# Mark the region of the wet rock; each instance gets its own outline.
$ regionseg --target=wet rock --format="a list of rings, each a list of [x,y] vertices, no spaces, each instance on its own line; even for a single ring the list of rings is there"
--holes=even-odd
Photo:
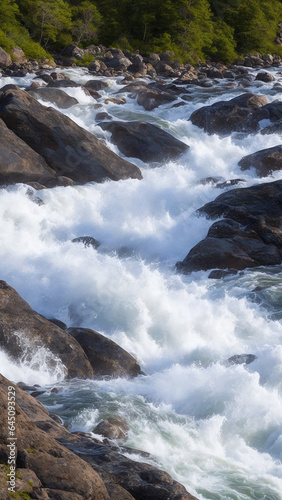
[[[102,421],[93,429],[92,433],[100,434],[105,437],[109,439],[121,439],[125,440],[129,428],[125,419],[124,419],[118,415],[108,418]]]
[[[216,188],[222,189],[244,183],[246,182],[246,180],[239,178],[237,179],[233,179],[227,180],[223,182],[219,182],[216,184]]]
[[[98,114],[97,112],[96,118],[95,118],[97,122],[105,120],[111,120],[113,119],[111,115],[110,115],[106,112],[99,112]]]
[[[256,171],[257,175],[261,177],[265,177],[271,175],[275,171],[282,169],[282,145],[278,145],[271,148],[265,149],[252,154],[246,156],[241,159],[238,164],[243,172],[253,167]]]
[[[107,376],[116,377],[126,377],[131,378],[141,374],[141,370],[136,360],[127,352],[114,342],[101,334],[93,330],[85,328],[70,328],[66,331],[72,335],[81,346],[85,352],[92,366],[94,377],[101,377]]]
[[[122,154],[128,157],[134,157],[146,162],[160,162],[166,160],[175,159],[188,150],[188,146],[172,136],[172,135],[153,124],[138,121],[134,122],[123,122],[115,121],[100,124],[100,127],[104,130],[110,131],[112,135],[111,138],[112,142],[117,145]]]
[[[34,391],[30,393],[31,396],[36,398],[41,395],[45,393],[47,391]]]
[[[140,91],[137,99],[137,103],[141,106],[143,106],[146,111],[150,111],[161,105],[170,103],[176,100],[176,96],[164,91],[157,90],[151,89],[145,89]]]
[[[231,269],[229,270],[214,270],[209,274],[208,278],[211,279],[221,279],[227,277],[225,276],[230,276],[235,275],[239,272],[236,270]]]
[[[47,87],[64,88],[72,87],[76,88],[81,87],[81,84],[79,84],[76,82],[69,79],[57,80],[53,80],[53,79],[48,83]]]
[[[67,109],[76,104],[78,104],[78,100],[75,98],[70,96],[62,90],[53,88],[44,87],[40,87],[36,89],[27,89],[28,93],[32,96],[45,102],[50,102],[54,104],[58,107],[63,109]]]
[[[239,355],[235,355],[231,357],[227,360],[229,364],[233,365],[236,364],[249,364],[256,360],[257,358],[258,357],[252,354],[241,354]]]
[[[97,80],[91,79],[93,80],[89,80],[84,84],[84,88],[85,87],[88,89],[96,90],[97,91],[102,90],[107,86],[105,82],[101,80]]]
[[[104,100],[104,103],[107,104],[112,103],[118,105],[122,105],[126,103],[126,99],[123,97],[119,98],[108,98]]]
[[[36,152],[14,133],[8,129],[5,123],[0,118],[0,185],[22,182],[22,183],[37,182],[44,184],[55,181],[56,176],[55,171],[49,167],[43,157]]]
[[[222,194],[213,201],[198,210],[199,215],[205,215],[212,219],[223,218],[212,225],[206,238],[193,247],[182,262],[178,262],[176,266],[179,272],[186,273],[193,271],[213,269],[233,269],[240,270],[260,266],[279,265],[282,261],[282,204],[281,197],[282,181],[277,181],[270,183],[257,185],[249,188],[242,188],[234,189]]]
[[[275,134],[273,133],[281,134],[282,132],[282,118],[278,120],[270,125],[266,127],[261,130],[261,134],[265,135],[268,134]]]
[[[90,246],[95,249],[97,249],[101,244],[99,241],[92,237],[88,236],[82,236],[80,237],[75,238],[71,241],[74,243],[84,243],[82,244],[86,247],[90,247]]]
[[[73,337],[34,311],[17,293],[17,292],[4,281],[0,281],[0,346],[15,360],[19,360],[24,359],[32,365],[34,353],[41,348],[49,349],[49,365],[55,369],[56,365],[55,358],[59,359],[64,364],[67,373],[69,377],[91,377],[93,373],[91,366],[83,350]]]
[[[56,171],[57,176],[65,176],[78,183],[83,183],[91,181],[101,182],[106,179],[117,180],[132,178],[142,179],[142,175],[138,167],[122,159],[108,149],[102,141],[98,140],[95,136],[78,125],[66,116],[53,108],[47,108],[38,102],[26,92],[18,90],[9,90],[0,96],[0,116],[9,128],[15,133],[33,149],[44,158],[49,167]]]
[[[203,129],[210,134],[219,134],[223,136],[233,132],[243,132],[252,133],[257,131],[259,127],[259,121],[261,118],[261,114],[259,113],[259,109],[267,104],[267,100],[265,96],[260,96],[250,93],[246,93],[227,101],[221,101],[209,106],[205,106],[193,112],[189,119],[195,125]]]
[[[270,73],[266,71],[262,71],[264,72],[259,72],[256,77],[255,80],[262,81],[267,83],[270,82],[275,81],[275,77]]]
[[[31,495],[42,493],[41,488],[49,491],[66,493],[70,496],[64,498],[77,498],[93,500],[109,500],[108,493],[102,480],[94,469],[83,460],[60,444],[52,437],[36,425],[41,415],[52,423],[49,430],[62,428],[48,416],[48,412],[32,397],[16,388],[17,448],[17,467],[21,469],[22,476],[21,481],[25,484],[30,478]],[[0,429],[0,456],[7,456],[7,436],[6,423],[7,415],[6,411],[1,412],[0,418],[1,422]],[[0,401],[2,409],[7,409],[7,388],[13,384],[0,375]],[[57,498],[51,495],[43,497],[38,496],[34,498]]]

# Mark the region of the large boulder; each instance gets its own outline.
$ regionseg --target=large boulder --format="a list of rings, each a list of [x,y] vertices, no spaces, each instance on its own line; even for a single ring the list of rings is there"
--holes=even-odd
[[[43,87],[39,87],[35,89],[33,88],[27,89],[28,93],[33,97],[41,100],[45,102],[49,102],[54,104],[58,107],[63,109],[67,109],[76,104],[78,104],[78,100],[75,98],[68,95],[67,93],[60,89],[55,88]]]
[[[114,342],[101,334],[93,330],[85,328],[70,328],[66,331],[72,335],[81,346],[85,352],[92,366],[94,377],[101,377],[108,376],[115,377],[125,377],[132,378],[142,373],[140,367],[135,358]]]
[[[198,211],[199,215],[205,215],[209,218],[214,219],[224,218],[212,225],[206,238],[193,247],[183,261],[177,263],[177,269],[184,274],[193,271],[213,269],[233,269],[240,270],[253,267],[282,264],[282,201],[281,197],[282,181],[275,182],[253,186],[249,188],[234,189],[217,197],[215,201],[208,203]]]
[[[43,158],[14,133],[8,129],[5,123],[0,118],[0,185],[18,182],[28,183],[31,182],[38,182],[43,185],[55,182],[56,174],[54,170],[49,167]]]
[[[66,368],[66,374],[70,377],[77,377],[84,378],[93,376],[93,371],[89,361],[85,353],[77,341],[69,334],[37,313],[19,296],[17,292],[4,281],[0,281],[0,345],[13,359],[18,361],[24,357],[27,363],[31,363],[34,355],[39,348],[45,348],[50,354],[50,370],[55,363],[55,358],[61,361]]]
[[[262,118],[260,111],[261,107],[265,106],[268,102],[266,97],[257,95],[250,93],[246,93],[227,101],[220,101],[208,106],[204,106],[192,113],[189,119],[193,124],[203,129],[207,132],[211,134],[227,135],[233,132],[240,132],[253,133],[259,130],[259,122]]]
[[[69,118],[53,108],[46,108],[26,92],[19,90],[13,89],[5,92],[0,96],[0,116],[9,128],[39,154],[44,158],[49,167],[53,168],[59,176],[66,176],[78,183],[83,183],[91,181],[101,182],[107,179],[117,180],[131,178],[141,179],[142,175],[138,167],[122,159],[108,149],[102,141],[98,140],[95,136],[78,125]]]
[[[257,175],[261,177],[265,177],[271,175],[275,171],[282,169],[282,145],[278,145],[271,148],[265,149],[252,154],[246,156],[241,159],[238,164],[239,164],[240,168],[244,171],[253,167],[256,171]]]
[[[128,157],[138,158],[146,162],[159,162],[177,158],[187,150],[189,146],[177,139],[167,132],[155,125],[148,123],[139,121],[131,122],[125,122],[116,121],[112,122],[101,123],[100,126],[104,130],[110,131],[112,135],[111,138],[113,143],[117,145],[122,154]]]
[[[169,104],[177,99],[177,97],[168,92],[155,89],[146,88],[141,90],[139,94],[137,99],[137,103],[141,106],[147,111],[150,111],[161,105],[165,104]]]
[[[5,50],[0,47],[0,69],[4,69],[12,64],[12,60],[10,56]]]
[[[0,375],[0,402],[2,410],[0,416],[0,459],[7,464],[8,457],[15,457],[17,468],[15,475],[15,481],[16,485],[14,490],[16,498],[32,498],[26,493],[28,492],[35,498],[49,500],[47,499],[100,500],[110,500],[107,490],[101,478],[95,470],[82,459],[62,445],[44,431],[44,426],[54,428],[54,432],[60,433],[60,424],[52,423],[47,411],[33,398],[18,388],[11,382]],[[16,404],[10,403],[11,411],[15,408],[16,426],[15,435],[17,439],[7,441],[8,390],[10,401],[15,397]],[[7,470],[4,470],[6,476],[5,487],[0,487],[0,497],[4,500],[12,497],[7,496]],[[8,445],[15,443],[16,454],[9,453]],[[14,471],[10,465],[9,472],[13,475]],[[20,495],[25,490],[25,496]],[[64,430],[61,434],[65,435]]]

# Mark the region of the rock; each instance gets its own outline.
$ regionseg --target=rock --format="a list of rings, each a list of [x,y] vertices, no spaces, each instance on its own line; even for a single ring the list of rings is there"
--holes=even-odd
[[[70,108],[72,106],[79,103],[77,99],[68,95],[67,93],[62,90],[54,88],[40,87],[36,89],[26,89],[31,96],[46,102],[50,102],[54,104],[58,107],[64,109]]]
[[[198,500],[187,492],[185,488],[174,480],[166,473],[151,465],[137,462],[119,454],[113,447],[98,443],[83,433],[70,433],[61,425],[53,420],[46,409],[35,399],[16,387],[17,450],[18,448],[17,465],[21,470],[24,485],[30,479],[34,484],[31,494],[32,498],[64,500],[129,500],[139,499],[178,500]],[[3,410],[0,414],[0,460],[7,461],[7,388],[14,384],[0,375],[0,405]],[[5,489],[1,489],[1,464],[0,466],[0,494],[6,490],[7,481],[6,470],[3,474],[5,481]],[[130,449],[123,446],[124,452],[128,453]],[[147,454],[143,456],[148,459]],[[106,488],[110,494],[109,498]]]
[[[243,172],[253,167],[256,171],[257,175],[261,177],[265,177],[271,175],[275,171],[282,169],[282,145],[277,145],[277,146],[259,151],[255,153],[246,156],[241,159],[238,164]]]
[[[266,134],[275,134],[273,133],[281,134],[282,132],[282,118],[278,120],[277,121],[266,127],[261,130],[261,134],[265,135]]]
[[[33,182],[38,182],[44,185],[50,182],[55,182],[56,175],[55,171],[48,166],[44,159],[14,133],[8,129],[5,123],[0,118],[0,185],[15,183],[20,182],[24,183]]]
[[[257,185],[247,188],[234,189],[220,195],[215,201],[208,203],[198,211],[199,215],[206,215],[212,219],[225,218],[213,224],[209,230],[207,237],[196,245],[188,254],[182,262],[178,262],[176,266],[180,272],[187,273],[193,271],[213,269],[230,269],[241,270],[247,268],[282,264],[282,218],[281,214],[282,204],[281,197],[282,181]]]
[[[110,439],[126,439],[126,435],[129,429],[126,420],[118,415],[113,416],[115,417],[110,417],[102,421],[94,428],[92,432],[97,434],[101,434],[101,435]]]
[[[95,120],[98,122],[106,120],[111,120],[113,119],[111,115],[110,115],[106,112],[100,112],[96,114]]]
[[[12,64],[12,60],[9,54],[4,50],[0,47],[0,69],[4,69]]]
[[[141,106],[143,106],[146,111],[150,111],[161,105],[170,103],[176,100],[176,97],[169,93],[164,91],[160,91],[152,89],[145,89],[140,91],[137,99],[137,103]]]
[[[273,101],[274,102],[269,103],[261,108],[260,107],[260,112],[261,118],[259,119],[267,119],[271,121],[271,122],[275,122],[282,118],[282,102],[277,100]]]
[[[126,99],[123,97],[119,98],[108,98],[104,100],[104,103],[107,104],[112,103],[118,105],[122,105],[126,103]]]
[[[84,54],[84,50],[79,48],[76,44],[73,43],[65,47],[61,53],[62,56],[69,58],[75,58],[80,60],[82,59]]]
[[[27,63],[27,59],[23,51],[20,47],[16,47],[14,48],[13,48],[11,52],[12,52],[13,59],[19,64],[23,64]]]
[[[93,80],[93,79],[88,81],[83,85],[88,89],[90,89],[98,91],[103,89],[107,86],[105,82],[101,80]]]
[[[91,62],[88,66],[88,71],[91,72],[95,73],[99,72],[101,68],[101,64],[100,62],[95,60],[96,61]]]
[[[38,102],[26,92],[17,90],[9,90],[0,96],[0,117],[5,121],[6,125],[39,154],[44,158],[46,162],[58,175],[67,177],[78,183],[83,183],[91,181],[101,182],[107,179],[117,180],[131,178],[141,179],[142,175],[138,167],[122,159],[108,149],[102,141],[98,140],[95,136],[78,125],[66,116],[53,108],[47,108]]]
[[[70,328],[66,331],[72,335],[81,346],[85,352],[92,366],[94,377],[101,377],[107,376],[116,377],[125,377],[132,378],[142,373],[140,367],[134,358],[128,353],[114,342],[101,334],[93,330],[85,328]]]
[[[113,143],[117,145],[122,154],[128,157],[138,158],[145,162],[159,162],[172,159],[175,159],[188,150],[188,146],[157,126],[149,123],[137,121],[135,122],[125,122],[116,121],[99,124],[103,130],[110,131],[112,135],[111,139]]]
[[[203,129],[207,132],[211,134],[215,133],[223,136],[233,132],[243,132],[252,133],[257,131],[259,127],[259,121],[262,117],[259,113],[259,109],[267,104],[267,100],[266,97],[257,95],[250,93],[246,93],[227,101],[220,101],[210,106],[205,106],[193,112],[189,119],[195,125]]]
[[[56,362],[54,358],[61,360],[65,367],[69,377],[78,377],[82,378],[91,377],[93,373],[91,366],[83,350],[73,337],[34,311],[17,293],[13,288],[8,285],[4,281],[0,281],[0,346],[15,360],[19,360],[23,358],[28,362],[32,363],[32,359],[35,352],[40,348],[46,348],[50,353],[50,368],[56,366]]]
[[[257,359],[257,356],[256,356],[252,354],[243,354],[239,355],[235,355],[231,357],[227,360],[229,364],[233,365],[236,364],[249,364],[253,362],[253,361]]]
[[[72,87],[76,88],[81,87],[81,84],[78,84],[78,83],[71,80],[70,79],[56,80],[51,79],[48,84],[47,87],[64,88]]]
[[[261,71],[263,72],[259,72],[256,77],[255,80],[262,81],[267,83],[270,82],[275,81],[275,77],[270,73],[266,71]]]
[[[88,236],[83,236],[75,238],[71,241],[74,243],[83,243],[85,247],[90,247],[90,246],[95,249],[97,249],[101,244],[99,241],[92,237]]]
[[[243,179],[239,178],[237,179],[233,179],[227,180],[223,182],[219,182],[216,184],[216,188],[222,189],[244,183],[245,182],[247,182]]]
[[[67,499],[110,500],[103,481],[94,469],[83,460],[60,444],[52,437],[39,428],[40,423],[37,419],[41,417],[51,421],[47,411],[33,398],[16,387],[16,397],[17,449],[17,468],[21,473],[21,478],[17,482],[19,494],[29,484],[29,490],[34,498],[60,498],[55,495],[56,491],[61,494],[67,493],[68,496],[60,497]],[[1,422],[0,429],[0,452],[1,460],[7,461],[7,397],[8,387],[14,385],[1,375],[0,380],[0,399],[2,411],[0,418]],[[59,425],[52,421],[51,429],[61,429]],[[34,496],[48,492],[48,496]]]
[[[126,71],[129,66],[131,65],[131,61],[128,58],[124,57],[115,57],[111,58],[106,58],[105,57],[104,62],[108,68],[111,68],[115,70],[116,71]]]

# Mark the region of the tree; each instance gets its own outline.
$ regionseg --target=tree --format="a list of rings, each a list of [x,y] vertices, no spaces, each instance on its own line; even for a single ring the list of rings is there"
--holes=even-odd
[[[42,46],[47,47],[49,41],[55,42],[57,37],[61,30],[70,30],[72,25],[71,16],[71,11],[69,5],[62,0],[25,0],[24,4],[25,14],[24,20],[26,25],[30,31],[33,38],[35,38]]]
[[[74,19],[72,33],[78,43],[91,40],[97,38],[98,29],[102,22],[102,17],[98,10],[96,6],[89,1],[85,0],[78,6],[72,8],[72,12]]]

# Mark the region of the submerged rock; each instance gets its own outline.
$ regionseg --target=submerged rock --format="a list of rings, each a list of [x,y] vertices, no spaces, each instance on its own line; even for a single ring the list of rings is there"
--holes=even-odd
[[[93,371],[84,351],[76,340],[66,332],[37,313],[19,296],[17,292],[4,281],[0,281],[0,346],[12,359],[19,361],[23,359],[32,365],[34,354],[40,349],[45,349],[45,353],[49,358],[50,369],[55,369],[57,361],[60,360],[66,368],[67,376],[72,377],[84,378],[93,376]]]
[[[107,376],[116,377],[125,377],[132,378],[142,373],[139,365],[133,357],[117,344],[101,334],[93,330],[85,328],[69,328],[68,332],[74,337],[84,350],[92,366],[94,377],[101,377]]]
[[[257,358],[258,357],[252,354],[241,354],[239,355],[234,355],[227,360],[229,364],[233,365],[236,364],[249,364],[256,360]]]
[[[141,179],[142,175],[138,167],[122,159],[108,149],[102,141],[98,140],[95,136],[78,125],[69,118],[53,108],[47,108],[38,102],[26,92],[18,90],[9,90],[0,96],[0,116],[9,128],[15,133],[35,151],[43,157],[48,165],[54,170],[58,176],[65,176],[78,183],[83,183],[91,181],[101,182],[107,179],[116,180],[131,178]]]
[[[262,184],[246,188],[234,189],[220,195],[212,202],[208,203],[198,211],[199,215],[205,215],[210,219],[224,218],[212,225],[206,238],[193,247],[183,261],[176,264],[177,268],[180,272],[187,273],[193,271],[213,269],[233,269],[240,270],[260,266],[277,265],[282,262],[282,201],[281,197],[282,181],[277,181],[270,183]]]
[[[149,123],[139,121],[127,122],[114,121],[100,124],[100,127],[104,130],[110,131],[112,135],[111,138],[113,143],[117,145],[122,154],[128,157],[133,157],[138,158],[145,162],[162,162],[160,161],[175,159],[188,150],[189,146],[175,138],[170,134],[159,127]]]

